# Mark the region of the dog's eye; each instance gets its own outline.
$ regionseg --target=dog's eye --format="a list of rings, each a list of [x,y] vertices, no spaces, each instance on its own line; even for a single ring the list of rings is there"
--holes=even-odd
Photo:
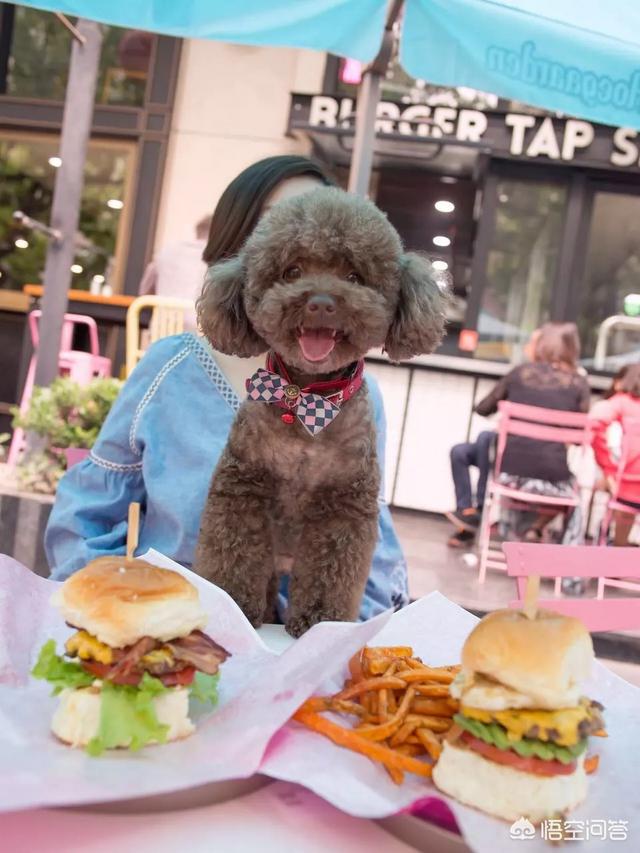
[[[354,284],[358,284],[360,285],[364,284],[364,280],[362,276],[355,271],[351,271],[346,277],[348,281]]]
[[[293,265],[284,270],[282,277],[285,282],[290,283],[296,281],[300,279],[302,275],[302,268],[298,265]]]

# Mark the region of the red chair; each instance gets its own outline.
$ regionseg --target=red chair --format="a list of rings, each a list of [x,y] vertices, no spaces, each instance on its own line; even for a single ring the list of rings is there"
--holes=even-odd
[[[67,375],[83,386],[97,376],[106,377],[111,375],[111,360],[100,355],[97,324],[94,319],[88,316],[65,313],[61,336],[61,347],[58,360],[58,370],[61,375]],[[24,413],[28,408],[34,387],[37,349],[39,342],[39,323],[41,316],[41,310],[34,310],[28,314],[28,323],[34,352],[29,365],[20,405],[20,412]],[[24,431],[17,427],[13,433],[7,460],[8,465],[16,465],[26,443]],[[72,350],[74,332],[77,326],[88,327],[90,352]]]
[[[500,415],[494,472],[488,485],[479,534],[479,583],[484,583],[488,567],[504,571],[506,567],[502,551],[491,547],[491,515],[494,505],[522,510],[568,512],[580,504],[580,493],[576,490],[573,496],[546,496],[508,487],[498,482],[508,436],[520,436],[541,441],[548,441],[581,446],[584,452],[591,444],[591,426],[587,414],[555,410],[503,401],[499,403]]]
[[[560,582],[563,577],[602,578],[628,577],[640,579],[640,562],[637,548],[608,548],[597,546],[570,546],[514,542],[506,542],[502,545],[506,558],[508,575],[516,579],[518,598],[509,603],[510,607],[521,608],[525,597],[526,583],[528,576],[556,577],[556,590],[553,598],[539,600],[537,606],[579,618],[585,624],[590,632],[636,630],[640,628],[640,598],[588,598],[572,599],[559,597]]]

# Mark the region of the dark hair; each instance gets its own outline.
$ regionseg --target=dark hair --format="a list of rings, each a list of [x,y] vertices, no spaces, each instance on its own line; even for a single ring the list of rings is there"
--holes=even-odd
[[[267,198],[280,183],[293,177],[306,176],[317,178],[322,185],[333,185],[333,181],[325,173],[320,165],[305,157],[294,155],[279,155],[260,160],[242,171],[227,187],[220,198],[212,216],[208,242],[203,253],[203,259],[208,265],[235,256],[258,222]]]
[[[634,364],[628,366],[619,384],[618,393],[625,393],[636,398],[640,398],[640,364]]]
[[[573,370],[577,368],[580,352],[580,343],[577,326],[573,323],[549,322],[542,326],[535,345],[535,361],[544,362]]]
[[[615,394],[620,392],[621,384],[629,369],[630,365],[624,365],[613,375],[610,387],[603,396],[603,399],[610,399]]]

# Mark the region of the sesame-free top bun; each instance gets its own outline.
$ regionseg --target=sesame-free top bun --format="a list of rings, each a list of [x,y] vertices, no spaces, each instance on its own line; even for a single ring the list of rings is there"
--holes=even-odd
[[[192,630],[205,628],[207,618],[200,604],[197,589],[179,573],[154,566],[142,560],[136,559],[127,561],[124,557],[110,556],[96,559],[66,580],[53,596],[52,601],[70,625],[87,631],[103,642],[115,648],[131,645],[144,636],[166,641],[188,635]]]
[[[529,619],[521,610],[505,609],[493,612],[481,620],[468,637],[462,651],[462,665],[464,673],[476,673],[487,676],[508,687],[533,699],[538,707],[557,708],[575,704],[580,694],[580,685],[589,675],[594,656],[591,638],[585,626],[577,619],[545,610],[538,610],[535,619]],[[462,701],[473,706],[470,695],[464,695]]]

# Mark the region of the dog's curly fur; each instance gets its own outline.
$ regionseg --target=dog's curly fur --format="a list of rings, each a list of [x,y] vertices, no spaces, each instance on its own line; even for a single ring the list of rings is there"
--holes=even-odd
[[[318,621],[357,619],[377,537],[379,475],[372,408],[364,385],[342,408],[338,418],[314,438],[298,423],[284,424],[278,407],[248,400],[242,405],[213,478],[201,525],[194,570],[226,589],[255,626],[273,619],[279,572],[291,570],[286,629],[297,637]],[[211,266],[198,305],[199,324],[216,349],[246,358],[273,349],[283,358],[293,382],[302,387],[311,382],[340,376],[372,347],[384,346],[392,361],[431,351],[439,342],[444,328],[444,299],[435,282],[429,260],[404,251],[399,237],[382,212],[373,204],[333,188],[322,188],[280,203],[265,215],[237,257]],[[321,321],[338,333],[333,351],[319,363],[307,360],[298,341],[300,329],[320,324],[308,311],[309,299],[320,294],[332,299],[336,311]]]

